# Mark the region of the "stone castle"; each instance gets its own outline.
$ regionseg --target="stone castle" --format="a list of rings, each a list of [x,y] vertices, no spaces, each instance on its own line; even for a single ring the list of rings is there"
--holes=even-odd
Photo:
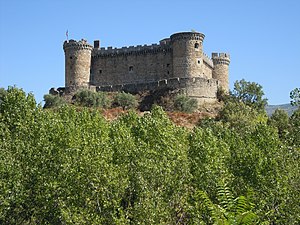
[[[137,93],[145,91],[154,91],[165,88],[172,90],[178,90],[193,98],[197,99],[199,103],[216,101],[218,87],[228,91],[229,87],[228,76],[228,69],[230,61],[229,55],[225,53],[212,53],[212,58],[209,58],[203,51],[203,42],[205,35],[197,32],[181,32],[173,34],[168,38],[161,40],[159,44],[130,46],[129,47],[115,48],[110,47],[106,48],[100,46],[100,40],[94,41],[94,46],[90,45],[86,40],[77,41],[73,40],[65,41],[63,47],[65,54],[65,92],[71,92],[83,88],[89,88],[98,91],[123,91],[131,93]]]

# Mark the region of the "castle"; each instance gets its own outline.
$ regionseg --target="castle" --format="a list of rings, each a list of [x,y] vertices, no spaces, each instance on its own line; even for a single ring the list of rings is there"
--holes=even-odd
[[[73,40],[65,41],[63,47],[65,54],[65,92],[71,92],[83,88],[89,88],[98,91],[123,91],[131,93],[137,93],[143,91],[154,91],[163,88],[179,90],[189,96],[197,99],[199,103],[216,101],[218,87],[228,91],[229,87],[228,78],[228,69],[230,61],[229,55],[225,53],[212,53],[212,58],[209,58],[203,51],[203,42],[205,35],[197,32],[181,32],[173,34],[168,38],[161,40],[159,44],[130,46],[129,47],[115,48],[110,47],[106,48],[100,46],[100,40],[94,41],[94,46],[90,45],[86,40],[77,41]]]

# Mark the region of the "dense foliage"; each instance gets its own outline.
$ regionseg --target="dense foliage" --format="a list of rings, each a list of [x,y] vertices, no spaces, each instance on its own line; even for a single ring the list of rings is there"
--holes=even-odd
[[[84,89],[77,91],[74,96],[75,105],[76,104],[80,106],[93,107],[99,107],[106,108],[110,107],[111,102],[107,95],[107,93],[101,92],[95,92],[87,89]]]
[[[276,122],[268,122],[266,115],[243,102],[228,101],[217,120],[204,120],[193,130],[175,126],[160,107],[156,107],[149,113],[141,117],[132,111],[112,122],[106,121],[96,109],[78,108],[66,105],[52,110],[45,110],[36,105],[34,97],[15,87],[0,91],[0,224],[261,224],[299,224],[300,220],[299,192],[300,188],[300,110],[296,111],[286,124],[286,119],[271,118]]]
[[[290,92],[291,104],[292,105],[296,106],[300,106],[300,88],[296,88]]]
[[[174,100],[174,109],[179,111],[184,112],[190,113],[195,111],[197,109],[198,105],[197,100],[189,97],[187,95],[181,94],[179,95],[177,95]]]
[[[263,98],[264,94],[262,86],[259,84],[254,82],[250,82],[243,79],[235,82],[233,91],[231,93],[231,97],[236,100],[242,102],[247,105],[258,110],[264,110],[266,105],[267,105],[267,99]]]
[[[130,94],[131,93],[119,92],[121,93],[117,93],[114,98],[113,103],[116,106],[122,107],[124,109],[129,109],[137,107],[137,100],[134,95]]]

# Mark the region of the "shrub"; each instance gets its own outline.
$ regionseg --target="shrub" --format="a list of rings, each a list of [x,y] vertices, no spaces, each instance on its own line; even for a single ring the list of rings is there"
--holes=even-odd
[[[106,93],[102,92],[94,92],[90,90],[86,89],[81,89],[83,90],[80,90],[74,95],[75,103],[81,106],[88,107],[97,107],[108,108],[110,105],[110,101]]]
[[[64,98],[57,95],[46,94],[45,96],[44,94],[44,99],[45,103],[44,108],[60,107],[61,106],[66,104],[67,103],[65,99]]]
[[[137,107],[137,101],[134,95],[128,93],[122,92],[121,93],[117,93],[114,98],[114,104],[115,106],[119,106],[123,108],[124,109],[128,109]]]
[[[189,97],[185,95],[181,94],[176,96],[174,102],[174,106],[175,110],[176,110],[189,113],[193,112],[197,109],[198,105],[197,104],[197,100]]]

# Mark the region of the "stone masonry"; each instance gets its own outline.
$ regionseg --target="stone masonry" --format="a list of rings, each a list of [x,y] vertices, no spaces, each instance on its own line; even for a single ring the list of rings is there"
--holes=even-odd
[[[229,87],[228,76],[228,69],[230,61],[230,56],[226,53],[212,53],[212,59],[207,56],[203,51],[203,42],[205,35],[197,32],[183,32],[176,33],[160,41],[159,44],[130,46],[120,48],[100,47],[100,40],[94,41],[94,46],[90,45],[85,40],[75,41],[76,40],[65,41],[63,46],[65,53],[65,87],[66,91],[72,91],[82,88],[93,88],[99,91],[123,91],[133,93],[150,90],[151,91],[162,88],[177,89],[181,91],[189,96],[197,99],[199,103],[216,101],[216,96],[218,88],[228,91]]]

